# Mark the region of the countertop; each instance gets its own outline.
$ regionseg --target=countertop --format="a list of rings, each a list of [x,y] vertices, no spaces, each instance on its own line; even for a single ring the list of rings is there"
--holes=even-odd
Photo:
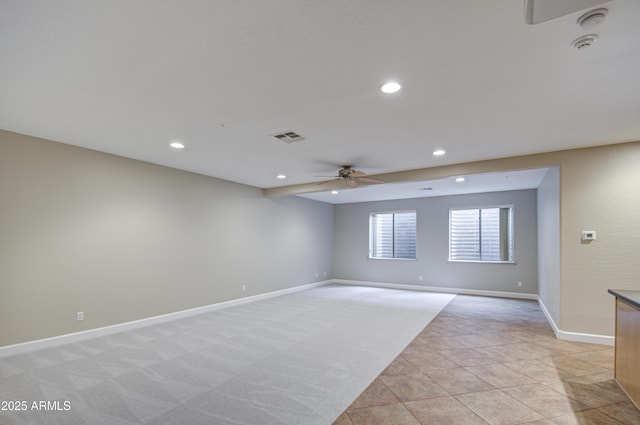
[[[625,301],[633,306],[638,309],[640,309],[640,290],[625,290],[609,289],[608,292],[613,295]]]

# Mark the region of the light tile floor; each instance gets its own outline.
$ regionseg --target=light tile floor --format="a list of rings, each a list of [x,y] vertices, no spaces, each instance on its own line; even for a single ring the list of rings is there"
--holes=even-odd
[[[457,296],[412,342],[334,423],[334,425],[419,425],[436,424],[459,425],[492,425],[523,424],[550,425],[579,424],[640,425],[640,413],[617,386],[613,379],[614,348],[609,346],[570,342],[556,339],[537,303],[533,301],[467,296]]]

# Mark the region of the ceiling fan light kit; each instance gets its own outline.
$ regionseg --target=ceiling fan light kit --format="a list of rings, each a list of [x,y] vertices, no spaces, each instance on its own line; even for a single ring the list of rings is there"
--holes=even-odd
[[[332,180],[326,181],[318,183],[318,185],[326,184],[335,181],[343,180],[349,188],[357,188],[359,183],[378,184],[386,183],[382,180],[378,179],[369,177],[365,177],[367,173],[353,169],[351,165],[344,165],[338,172],[337,176],[326,176],[329,177],[336,177]],[[319,177],[324,177],[322,176],[316,176]]]

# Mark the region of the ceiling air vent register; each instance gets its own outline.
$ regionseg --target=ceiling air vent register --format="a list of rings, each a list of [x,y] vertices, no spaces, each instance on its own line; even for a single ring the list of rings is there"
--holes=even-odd
[[[276,133],[278,134],[273,134],[272,136],[281,141],[288,144],[301,142],[307,139],[304,137],[297,133],[293,131],[285,131],[287,132]]]

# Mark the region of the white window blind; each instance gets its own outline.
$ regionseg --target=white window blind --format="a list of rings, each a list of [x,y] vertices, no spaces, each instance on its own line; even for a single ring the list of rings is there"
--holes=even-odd
[[[392,259],[416,259],[416,214],[414,210],[407,212],[381,213],[372,213],[370,217],[370,249],[369,258]]]
[[[450,261],[477,261],[500,262],[513,262],[512,207],[492,207],[490,208],[458,209],[450,211]]]

